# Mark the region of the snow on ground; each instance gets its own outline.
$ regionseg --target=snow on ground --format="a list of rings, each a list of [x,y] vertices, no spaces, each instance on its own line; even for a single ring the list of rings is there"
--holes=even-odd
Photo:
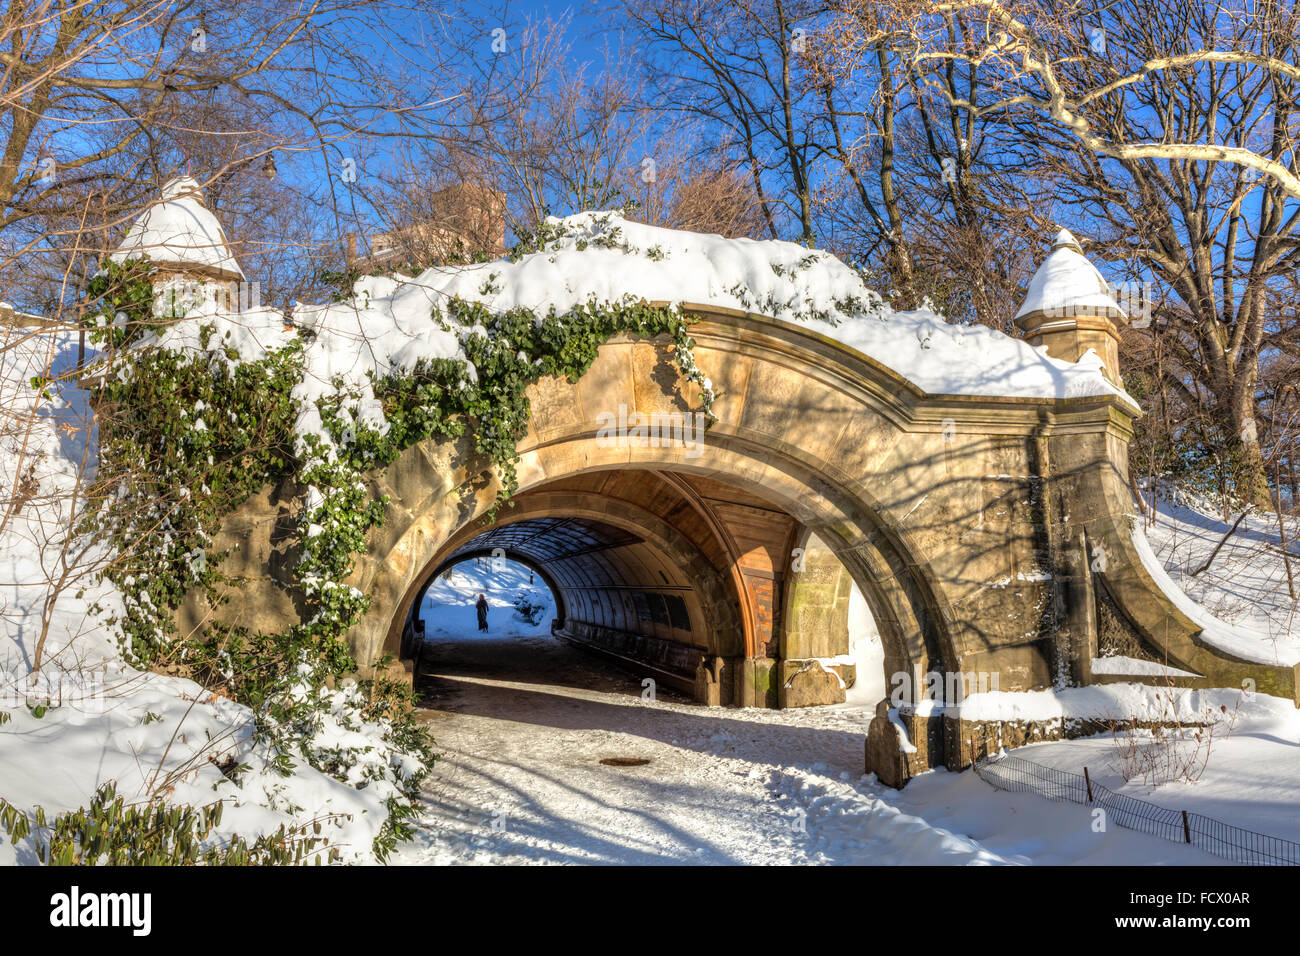
[[[896,792],[861,774],[865,733],[884,683],[871,679],[879,637],[862,607],[853,608],[854,655],[867,665],[847,705],[789,711],[707,709],[663,689],[655,701],[642,700],[639,678],[516,622],[483,638],[474,633],[471,603],[477,590],[492,587],[484,569],[463,565],[456,587],[441,585],[423,612],[431,623],[420,686],[442,757],[427,785],[418,839],[400,854],[401,863],[557,863],[1170,864],[1225,865],[1220,857],[1115,826],[1096,834],[1091,808],[996,790],[972,773],[928,772]],[[1025,694],[990,693],[969,697],[960,708],[970,719],[1160,716],[1165,694],[1184,720],[1224,706],[1237,714],[1230,736],[1215,742],[1200,780],[1157,785],[1122,780],[1119,746],[1109,735],[1026,746],[1012,752],[1041,764],[1089,774],[1101,784],[1167,808],[1193,811],[1247,829],[1300,842],[1295,793],[1300,791],[1300,715],[1291,702],[1232,690],[1192,691],[1118,684]],[[1263,641],[1280,634],[1286,647],[1291,607],[1269,515],[1243,521],[1244,536],[1225,545],[1214,565],[1222,572],[1194,578],[1198,598]],[[1228,526],[1185,503],[1165,502],[1146,532],[1174,580],[1188,580],[1184,569],[1201,565]],[[646,758],[644,766],[608,766],[599,761],[612,757]]]
[[[372,841],[387,815],[382,787],[358,790],[302,764],[287,778],[270,769],[271,754],[252,738],[252,713],[247,707],[209,693],[191,681],[140,672],[123,664],[110,636],[90,607],[97,601],[109,610],[120,607],[115,589],[87,577],[105,560],[101,551],[63,550],[83,462],[93,472],[93,450],[84,394],[71,383],[53,384],[46,400],[29,384],[32,375],[63,374],[77,361],[76,334],[0,331],[0,480],[5,502],[16,497],[15,511],[0,515],[0,713],[10,719],[0,724],[0,797],[25,810],[42,804],[50,814],[87,805],[100,785],[115,780],[118,794],[131,802],[159,794],[172,803],[207,804],[222,798],[228,801],[219,837],[238,833],[251,840],[282,825],[325,817],[324,833],[348,860],[370,861]],[[347,725],[347,690],[334,691],[319,742],[340,741],[358,732]],[[34,861],[26,846],[15,847],[0,832],[0,864]],[[225,777],[218,766],[231,761],[252,767],[237,786]],[[45,664],[34,686],[30,673],[42,634],[46,637]],[[50,585],[67,567],[69,576],[56,594]],[[377,739],[378,724],[363,728],[368,738]]]
[[[1152,518],[1138,518],[1135,541],[1141,546],[1144,540],[1172,583],[1195,605],[1185,608],[1194,619],[1206,626],[1206,640],[1246,659],[1289,666],[1300,663],[1300,621],[1296,620],[1297,604],[1290,595],[1276,512],[1253,512],[1246,517],[1215,558],[1209,571],[1195,574],[1230,529],[1240,512],[1232,512],[1227,520],[1216,503],[1162,483],[1158,488],[1157,510]],[[1286,536],[1296,591],[1300,595],[1300,547],[1296,543],[1300,519],[1285,517]]]
[[[1086,765],[1092,780],[1120,793],[1128,794],[1169,809],[1196,812],[1228,824],[1300,843],[1300,815],[1296,814],[1300,782],[1300,717],[1289,702],[1273,700],[1279,705],[1272,713],[1244,712],[1230,736],[1214,743],[1203,773],[1195,782],[1148,784],[1137,778],[1125,782],[1120,772],[1122,764],[1110,736],[1036,744],[1016,749],[1015,755],[1043,765],[1081,774]]]
[[[494,580],[490,569],[462,563],[452,583],[439,582],[430,593],[451,603],[426,602],[422,611],[429,628],[418,687],[441,757],[426,785],[417,839],[394,860],[406,864],[599,863],[816,864],[1211,864],[1222,862],[1196,850],[1119,828],[1095,834],[1089,808],[996,791],[974,775],[931,771],[896,792],[863,775],[863,741],[876,702],[786,711],[702,707],[662,687],[654,700],[644,699],[640,678],[510,617],[479,636],[469,604],[480,590],[510,594],[516,581]],[[601,764],[609,758],[645,759],[641,767]]]
[[[508,633],[518,636],[549,635],[551,622],[555,615],[554,599],[544,581],[522,564],[510,560],[485,557],[466,561],[449,569],[430,586],[418,612],[419,618],[425,622],[427,638],[433,639],[441,635],[478,636],[475,604],[479,594],[484,594],[490,606],[488,617],[489,637],[506,627]],[[520,597],[542,608],[534,614],[535,624],[530,624],[515,609]]]
[[[661,689],[654,702],[643,700],[639,677],[614,670],[597,657],[548,637],[499,633],[486,639],[471,635],[428,641],[420,687],[441,756],[426,784],[417,838],[394,858],[403,864],[631,863],[636,864],[874,864],[1123,863],[1210,864],[1220,861],[1196,850],[1117,828],[1094,834],[1088,808],[996,791],[973,775],[932,771],[897,792],[862,774],[863,739],[873,709],[851,706],[783,711],[702,707]],[[647,758],[644,766],[608,766],[601,759]]]

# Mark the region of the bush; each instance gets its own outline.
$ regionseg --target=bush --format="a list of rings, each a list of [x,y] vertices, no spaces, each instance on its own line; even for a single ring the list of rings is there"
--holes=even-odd
[[[517,615],[530,626],[536,626],[547,609],[547,605],[531,602],[525,593],[521,593],[516,599],[514,603]]]
[[[282,827],[250,844],[238,836],[221,843],[212,834],[220,824],[224,804],[221,800],[202,807],[170,806],[159,800],[137,805],[126,805],[111,782],[100,788],[87,808],[66,812],[49,821],[43,808],[37,807],[31,815],[0,799],[0,821],[15,846],[26,839],[42,864],[54,866],[131,865],[297,865],[336,859],[339,851],[328,848],[329,838],[320,836],[322,819],[293,828]]]
[[[1117,763],[1116,769],[1126,782],[1140,778],[1145,785],[1156,787],[1173,782],[1195,783],[1206,769],[1217,732],[1220,740],[1229,737],[1235,727],[1239,706],[1230,713],[1223,704],[1217,709],[1208,706],[1194,718],[1188,720],[1180,714],[1175,690],[1170,686],[1157,695],[1157,701],[1144,715],[1106,722],[1114,744]]]

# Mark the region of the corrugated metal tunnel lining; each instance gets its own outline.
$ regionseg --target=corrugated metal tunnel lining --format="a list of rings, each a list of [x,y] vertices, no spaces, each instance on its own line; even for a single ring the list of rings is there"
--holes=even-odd
[[[497,555],[520,562],[539,571],[557,596],[558,627],[566,627],[578,623],[691,644],[700,638],[708,625],[693,586],[674,559],[633,531],[601,521],[585,518],[555,516],[523,519],[487,530],[459,547],[441,562],[434,576],[466,558]]]
[[[501,547],[539,562],[576,557],[608,548],[640,543],[640,536],[605,523],[579,518],[549,517],[529,519],[498,527],[481,534],[449,556],[443,563],[449,565],[463,559],[473,550],[490,550],[495,547]]]

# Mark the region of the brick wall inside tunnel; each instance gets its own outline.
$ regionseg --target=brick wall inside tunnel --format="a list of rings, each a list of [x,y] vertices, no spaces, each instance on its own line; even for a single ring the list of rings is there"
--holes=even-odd
[[[796,590],[791,564],[802,571],[795,545],[809,535],[791,516],[752,494],[710,478],[648,470],[595,472],[519,494],[494,520],[473,525],[452,538],[430,566],[412,608],[417,607],[428,584],[445,569],[467,557],[496,554],[528,564],[544,574],[558,598],[556,633],[710,703],[780,706],[842,701],[842,684],[821,674],[799,679],[801,686],[820,676],[817,688],[787,695],[783,685],[802,669],[782,667],[786,603],[797,593],[809,604],[808,589]],[[833,657],[848,652],[846,615],[820,618],[815,656]],[[836,572],[845,579],[831,587],[847,592],[848,574],[823,545],[815,562],[818,580]],[[844,667],[844,676],[852,684],[852,668]]]

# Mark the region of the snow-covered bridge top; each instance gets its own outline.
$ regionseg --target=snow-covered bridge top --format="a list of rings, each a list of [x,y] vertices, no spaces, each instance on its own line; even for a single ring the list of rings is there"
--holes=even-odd
[[[609,303],[630,300],[684,302],[743,310],[801,324],[852,347],[901,374],[927,393],[1005,397],[1062,398],[1120,393],[1100,372],[1100,361],[1089,355],[1078,364],[1051,358],[1044,350],[979,325],[953,325],[931,310],[896,311],[864,283],[860,274],[832,255],[787,242],[738,239],[672,230],[631,222],[616,213],[585,213],[547,223],[558,235],[543,250],[518,259],[428,270],[414,279],[366,277],[357,284],[357,304],[368,333],[381,336],[400,330],[388,355],[406,361],[421,349],[406,343],[426,334],[430,310],[454,297],[481,302],[495,312],[518,308],[560,311],[588,302]],[[351,305],[297,309],[294,320],[323,332],[356,333],[358,316]]]
[[[536,253],[478,264],[430,268],[416,277],[376,276],[360,278],[349,301],[323,305],[295,305],[292,322],[316,333],[306,350],[306,373],[301,400],[308,420],[315,399],[334,389],[337,380],[360,395],[360,418],[383,417],[368,388],[371,378],[409,369],[419,360],[464,357],[457,334],[429,321],[432,314],[455,298],[481,303],[496,313],[518,308],[561,313],[577,305],[666,301],[744,310],[799,324],[856,349],[934,395],[1056,399],[1125,394],[1102,375],[1100,359],[1089,351],[1079,363],[1049,357],[1046,350],[982,326],[952,324],[930,309],[896,311],[865,283],[859,273],[832,255],[787,242],[740,239],[672,230],[632,222],[613,212],[590,212],[546,222],[552,238]],[[162,334],[162,344],[181,349],[197,345],[199,325],[216,320],[243,357],[250,359],[296,335],[276,310],[266,309],[237,315],[194,313]],[[315,421],[303,420],[304,429],[315,431]]]

